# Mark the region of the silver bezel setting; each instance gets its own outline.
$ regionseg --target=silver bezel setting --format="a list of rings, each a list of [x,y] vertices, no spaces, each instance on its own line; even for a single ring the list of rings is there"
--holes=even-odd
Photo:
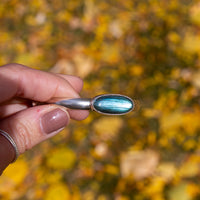
[[[134,100],[133,100],[129,97],[124,95],[118,94],[103,94],[101,95],[95,96],[95,97],[91,99],[91,110],[96,111],[98,113],[106,115],[123,115],[129,113],[135,109],[135,105]],[[105,113],[98,110],[94,108],[94,102],[101,97],[105,97],[103,96],[117,96],[124,97],[128,99],[132,102],[133,108],[127,112],[126,112],[119,114]]]

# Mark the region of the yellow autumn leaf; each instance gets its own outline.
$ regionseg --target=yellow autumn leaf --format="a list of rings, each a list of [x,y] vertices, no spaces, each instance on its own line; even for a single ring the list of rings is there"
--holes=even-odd
[[[105,172],[109,173],[107,174],[118,175],[119,174],[119,170],[117,166],[111,165],[109,165],[109,164],[105,166]]]
[[[68,188],[65,184],[61,183],[57,182],[59,183],[53,184],[49,187],[45,193],[44,198],[44,200],[58,200],[62,199],[65,200],[70,200],[71,198],[71,196]]]
[[[148,194],[148,195],[153,197],[159,195],[157,194],[162,194],[165,184],[165,182],[163,178],[159,177],[154,177],[156,178],[152,178],[152,180],[149,186],[149,188],[148,186],[144,192]]]
[[[200,36],[192,33],[187,33],[185,36],[183,43],[183,50],[184,48],[187,52],[194,53],[199,53],[200,49]]]
[[[192,159],[189,159],[187,162],[183,163],[178,172],[180,177],[186,177],[184,178],[194,177],[198,175],[199,173],[199,163],[197,162],[193,162]]]
[[[180,35],[178,35],[175,31],[174,33],[173,31],[169,33],[168,36],[169,41],[175,44],[179,43],[181,40]]]
[[[73,166],[76,160],[76,156],[74,152],[70,149],[66,147],[65,148],[61,148],[55,149],[47,159],[47,163],[48,167],[50,167],[56,169],[71,169]]]
[[[90,200],[94,200],[95,198],[95,192],[91,190],[88,190],[84,192],[81,197],[83,198],[81,199]]]
[[[181,112],[177,110],[169,114],[163,115],[161,116],[160,121],[161,129],[162,131],[167,133],[169,134],[171,130],[176,131],[176,129],[180,127],[182,124],[182,118],[183,116]]]
[[[158,175],[162,177],[166,182],[172,180],[175,175],[176,171],[176,169],[175,165],[171,162],[172,163],[168,162],[163,162],[165,163],[162,163],[158,166],[157,171]]]
[[[192,200],[192,199],[188,192],[187,191],[187,183],[183,182],[183,183],[178,184],[180,185],[176,185],[176,186],[171,188],[168,192],[168,196],[169,200],[175,200],[179,199],[184,200]]]
[[[183,125],[182,125],[189,135],[194,135],[196,132],[200,127],[199,118],[200,114],[200,110],[198,109],[197,109],[192,112],[187,112],[183,113],[182,122]]]
[[[176,132],[182,128],[184,131],[185,129],[186,134],[191,136],[197,133],[195,132],[200,128],[199,117],[200,112],[198,108],[190,112],[186,112],[179,110],[178,109],[173,112],[167,114],[163,114],[160,119],[161,130],[169,135],[171,135]],[[172,134],[170,134],[171,132]]]
[[[130,69],[131,75],[137,76],[141,76],[143,74],[144,70],[144,68],[142,66],[138,65],[134,65],[133,67],[132,65]]]
[[[191,183],[187,185],[187,191],[189,195],[193,198],[194,198],[198,195],[200,194],[199,185],[198,185],[194,183]]]
[[[4,172],[4,176],[8,177],[14,184],[15,185],[21,184],[24,180],[24,179],[28,173],[28,167],[26,161],[22,159],[17,160],[14,164],[13,164],[6,168],[6,170]]]
[[[121,118],[117,117],[102,117],[94,123],[93,127],[95,131],[101,138],[105,140],[114,138],[119,132],[122,127],[123,123],[123,120]]]
[[[119,47],[116,45],[103,44],[103,47],[101,53],[101,59],[106,62],[111,63],[115,63],[119,61],[120,56],[119,51]]]
[[[192,22],[198,25],[200,25],[200,2],[197,2],[197,4],[195,4],[191,7],[190,12],[190,17]]]
[[[49,174],[48,175],[46,178],[47,179],[46,182],[48,182],[50,184],[57,184],[57,182],[58,182],[62,179],[62,175],[58,170],[56,171],[55,171]]]

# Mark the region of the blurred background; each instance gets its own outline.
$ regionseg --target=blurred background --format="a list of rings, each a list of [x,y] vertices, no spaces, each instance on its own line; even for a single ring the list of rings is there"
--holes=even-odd
[[[8,167],[0,179],[0,199],[20,200],[24,199],[37,200],[55,200],[60,199],[83,200],[165,200],[200,200],[200,100],[199,96],[200,86],[200,1],[196,0],[70,0],[34,0],[30,1],[22,0],[0,0],[0,65],[15,62],[37,69],[80,76],[84,79],[84,86],[81,97],[91,97],[104,93],[117,93],[126,95],[139,100],[141,105],[140,110],[124,116],[115,117],[105,116],[91,112],[90,116],[82,122],[72,122],[69,127],[53,138],[44,142],[23,155],[13,164]]]

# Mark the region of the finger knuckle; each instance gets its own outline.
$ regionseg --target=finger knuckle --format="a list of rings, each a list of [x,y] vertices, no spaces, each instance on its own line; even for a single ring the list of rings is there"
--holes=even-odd
[[[17,145],[23,150],[21,151],[25,151],[32,148],[33,144],[32,145],[31,135],[31,131],[32,133],[31,126],[27,123],[29,122],[23,122],[16,120],[15,130],[14,131],[17,137],[16,138]]]

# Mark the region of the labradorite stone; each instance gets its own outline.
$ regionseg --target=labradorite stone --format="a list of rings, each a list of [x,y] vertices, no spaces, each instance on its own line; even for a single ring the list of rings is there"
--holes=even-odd
[[[128,112],[133,109],[134,106],[132,101],[128,98],[124,96],[114,95],[108,95],[106,96],[102,96],[96,99],[93,104],[94,108],[98,111],[103,112],[101,113],[114,114],[124,114]]]

